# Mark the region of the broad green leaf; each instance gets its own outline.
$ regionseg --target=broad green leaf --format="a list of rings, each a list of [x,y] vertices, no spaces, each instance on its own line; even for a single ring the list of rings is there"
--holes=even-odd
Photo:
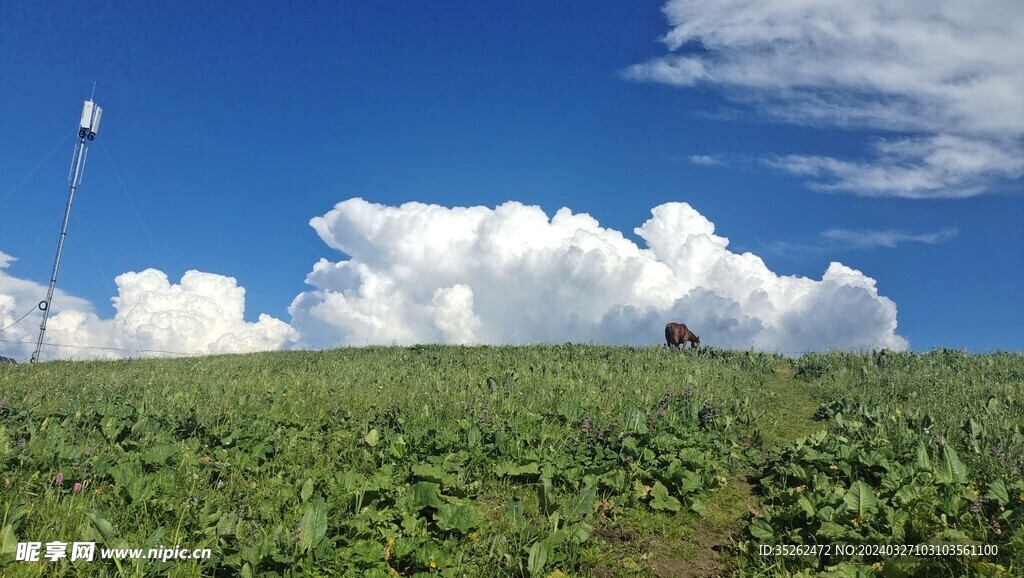
[[[322,498],[317,497],[309,503],[307,509],[300,522],[299,546],[302,551],[309,551],[316,547],[323,539],[326,534],[327,528],[327,517],[326,506]]]
[[[850,489],[843,498],[844,503],[848,511],[852,513],[858,518],[864,518],[869,514],[875,511],[878,504],[878,500],[872,488],[866,483],[862,481],[858,481],[851,485]]]
[[[473,529],[480,527],[482,520],[469,501],[460,501],[456,503],[444,504],[439,506],[435,519],[439,528],[446,531],[456,530],[463,534],[467,534]]]
[[[831,506],[824,506],[817,511],[816,515],[817,519],[824,521],[833,521],[836,513],[835,509]]]
[[[216,527],[216,532],[218,536],[230,535],[234,534],[238,525],[238,515],[234,512],[228,512],[219,518]]]
[[[887,516],[891,528],[893,543],[905,543],[906,531],[906,527],[910,519],[910,515],[907,511],[900,509],[894,511],[890,508],[886,509],[891,513]]]
[[[14,554],[16,553],[17,541],[13,524],[9,524],[0,529],[0,556]]]
[[[509,498],[506,503],[505,506],[506,511],[511,515],[514,521],[519,522],[523,519],[525,512],[525,506],[521,499],[513,498]]]
[[[767,542],[774,540],[774,530],[771,525],[762,519],[755,519],[750,523],[749,530],[751,534],[754,538]]]
[[[547,561],[549,554],[549,547],[542,542],[536,542],[529,550],[528,564],[527,568],[530,575],[535,576],[540,575]]]
[[[816,513],[815,507],[809,498],[805,495],[801,495],[797,502],[798,506],[804,511],[808,518],[813,518]]]
[[[690,510],[696,513],[702,517],[707,517],[709,512],[707,507],[701,500],[697,499],[692,499],[690,503]]]
[[[933,465],[926,447],[925,444],[922,442],[918,444],[916,464],[919,469],[933,471]]]
[[[594,529],[594,527],[585,522],[579,522],[570,529],[572,541],[578,544],[582,544],[587,540]]]
[[[314,485],[312,478],[307,478],[302,487],[300,493],[300,498],[302,502],[308,501],[312,494]]]
[[[451,486],[457,482],[457,477],[447,472],[440,467],[432,464],[418,464],[413,466],[412,473],[417,479],[437,483],[446,486]]]
[[[160,466],[165,464],[178,452],[178,448],[173,444],[161,444],[149,448],[141,455],[143,462],[149,465]]]
[[[371,447],[375,447],[379,442],[380,436],[379,432],[375,427],[368,432],[364,438],[365,443]]]
[[[641,435],[647,434],[649,430],[647,423],[647,416],[645,412],[638,410],[634,410],[624,425],[629,429]]]
[[[405,457],[407,445],[402,434],[393,438],[389,448],[389,452],[392,457],[399,459]]]
[[[581,492],[579,499],[574,505],[569,515],[576,519],[581,519],[585,518],[590,514],[597,497],[597,490],[596,486],[587,485]]]
[[[831,541],[836,541],[843,540],[850,536],[851,532],[845,527],[832,521],[826,521],[821,524],[817,532],[817,535]]]
[[[513,477],[524,475],[540,475],[540,467],[537,462],[533,462],[521,465],[510,461],[505,461],[494,467],[494,474],[502,478],[506,476]]]
[[[556,498],[551,479],[544,476],[538,489],[538,499],[541,510],[545,515],[549,515],[558,509]]]
[[[373,564],[385,558],[385,553],[384,546],[378,542],[368,541],[358,541],[349,550],[352,559],[368,564]],[[371,576],[367,573],[364,573],[363,576]]]
[[[439,508],[442,504],[440,497],[440,485],[436,483],[420,481],[412,486],[413,500],[415,507],[420,508],[430,507]]]
[[[2,425],[0,425],[0,457],[3,457],[10,453],[12,447],[11,443],[11,439],[8,433],[6,428]]]
[[[98,510],[94,508],[88,508],[82,511],[93,527],[100,535],[105,545],[112,545],[116,535],[112,523]]]
[[[681,495],[686,495],[697,492],[703,487],[703,482],[699,474],[693,471],[685,470],[682,474],[679,484],[679,490]]]
[[[997,479],[990,483],[987,492],[988,497],[997,501],[1001,505],[1007,505],[1010,501],[1008,492],[1004,482],[1000,479]]]
[[[650,505],[652,509],[659,510],[677,512],[681,509],[681,503],[677,498],[670,496],[667,488],[660,482],[656,482],[651,491],[651,498]]]
[[[474,448],[478,445],[482,437],[480,429],[476,426],[472,426],[467,432],[467,446],[470,448]]]
[[[692,466],[704,466],[707,462],[707,458],[704,452],[699,449],[690,447],[679,450],[678,456],[683,463]]]
[[[935,470],[936,478],[939,482],[948,483],[967,483],[968,473],[966,466],[960,460],[956,452],[949,444],[943,446],[942,456],[935,465]]]
[[[964,424],[962,428],[965,433],[967,433],[970,438],[976,442],[979,437],[984,435],[984,429],[983,425],[971,417]]]

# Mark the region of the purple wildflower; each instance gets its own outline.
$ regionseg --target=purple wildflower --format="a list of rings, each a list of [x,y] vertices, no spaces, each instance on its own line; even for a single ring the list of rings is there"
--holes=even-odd
[[[76,482],[74,485],[73,489],[73,493],[77,494],[81,492],[83,488],[83,484],[80,482]]]
[[[584,435],[589,434],[590,429],[591,425],[589,414],[584,416],[581,426],[581,431]]]
[[[984,505],[987,500],[984,496],[980,496],[975,500],[971,501],[970,511],[974,514],[979,514],[984,506]]]
[[[62,485],[63,479],[63,473],[59,472],[56,477],[54,484],[58,486]]]

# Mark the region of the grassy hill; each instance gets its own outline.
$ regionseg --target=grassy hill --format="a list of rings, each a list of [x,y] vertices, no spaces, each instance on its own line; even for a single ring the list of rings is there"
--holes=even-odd
[[[1018,354],[910,353],[810,354],[796,360],[768,354],[706,350],[681,354],[657,347],[633,348],[566,344],[522,347],[384,347],[191,358],[0,366],[0,569],[4,576],[150,575],[197,576],[345,575],[360,576],[635,576],[773,575],[902,576],[1021,575],[1024,571],[1024,357]],[[100,549],[211,549],[208,560],[46,560],[46,542],[95,542]],[[18,543],[41,542],[40,562],[15,561]],[[805,551],[765,551],[765,547],[800,545]]]

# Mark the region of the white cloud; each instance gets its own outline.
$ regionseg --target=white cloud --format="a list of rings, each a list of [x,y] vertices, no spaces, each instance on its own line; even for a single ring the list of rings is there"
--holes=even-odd
[[[690,162],[696,165],[707,166],[725,166],[726,162],[718,157],[710,155],[691,155],[689,158]]]
[[[245,289],[237,286],[235,278],[189,270],[178,284],[171,284],[165,274],[153,268],[139,273],[126,273],[117,277],[118,295],[113,300],[116,313],[113,319],[100,319],[88,302],[59,291],[55,295],[52,313],[47,326],[46,342],[61,345],[44,347],[42,359],[140,356],[144,355],[237,353],[282,348],[297,336],[287,323],[262,314],[256,323],[245,322],[243,317]],[[45,297],[46,286],[10,276],[5,270],[12,258],[0,252],[0,328],[12,323]],[[0,336],[0,353],[24,359],[30,356],[37,338],[40,314],[35,314],[5,330]]]
[[[46,298],[47,286],[11,276],[7,271],[14,258],[0,250],[0,329],[4,329],[0,334],[0,355],[19,358],[28,358],[33,350],[38,335],[41,312],[37,305]],[[53,295],[53,311],[68,310],[79,312],[83,316],[92,315],[93,307],[88,301],[70,295],[58,288]]]
[[[792,155],[766,159],[765,164],[789,173],[812,178],[811,187],[827,191],[844,190],[867,196],[881,196],[892,195],[908,198],[951,198],[972,196],[984,192],[987,183],[997,178],[1017,178],[1024,174],[1024,150],[1015,152],[998,147],[987,142],[950,135],[936,135],[928,138],[880,141],[875,144],[876,154],[873,162],[849,162],[822,156]]]
[[[961,196],[981,193],[1000,179],[1021,177],[1024,166],[1024,50],[1024,5],[1016,0],[981,0],[969,4],[955,0],[812,2],[800,0],[669,0],[664,9],[671,28],[663,40],[671,51],[680,51],[626,69],[625,77],[680,86],[718,86],[733,100],[751,103],[770,115],[795,123],[905,131],[920,138],[890,142],[893,152],[879,148],[871,162],[852,163],[816,156],[785,158],[779,166],[814,171],[814,176],[830,178],[818,186],[871,195],[891,195],[915,198]],[[946,152],[951,165],[936,164]],[[863,179],[853,176],[861,172],[872,173]]]
[[[115,279],[120,295],[112,300],[117,312],[113,320],[114,330],[121,340],[143,350],[160,350],[194,353],[236,353],[277,349],[294,337],[294,331],[285,323],[262,313],[254,324],[243,320],[245,288],[237,286],[235,278],[196,271],[187,271],[178,285],[171,285],[164,273],[153,268],[139,273],[125,273]]]
[[[497,207],[452,208],[410,202],[394,208],[351,198],[310,223],[326,244],[351,257],[337,262],[321,259],[305,279],[312,289],[297,296],[289,308],[303,347],[428,342],[479,343],[584,342],[647,344],[659,342],[666,321],[686,321],[709,345],[791,351],[864,347],[906,348],[907,342],[896,334],[896,306],[879,294],[872,278],[834,262],[820,281],[774,274],[756,255],[729,252],[727,239],[715,234],[714,225],[686,203],[670,203],[653,208],[652,218],[634,231],[647,244],[644,249],[617,231],[601,227],[592,217],[563,208],[550,218],[538,207],[509,202]]]
[[[937,244],[955,237],[959,232],[955,229],[946,229],[938,232],[914,234],[896,230],[860,230],[830,229],[821,233],[823,238],[845,245],[864,248],[875,247],[884,247],[893,248],[902,243],[911,242],[930,244]]]

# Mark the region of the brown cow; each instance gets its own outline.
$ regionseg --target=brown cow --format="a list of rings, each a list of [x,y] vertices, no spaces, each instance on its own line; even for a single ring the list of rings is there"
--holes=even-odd
[[[665,338],[668,346],[677,348],[681,345],[684,351],[686,348],[686,343],[690,342],[693,348],[700,348],[700,338],[687,328],[686,324],[674,323],[668,323],[665,328]]]

